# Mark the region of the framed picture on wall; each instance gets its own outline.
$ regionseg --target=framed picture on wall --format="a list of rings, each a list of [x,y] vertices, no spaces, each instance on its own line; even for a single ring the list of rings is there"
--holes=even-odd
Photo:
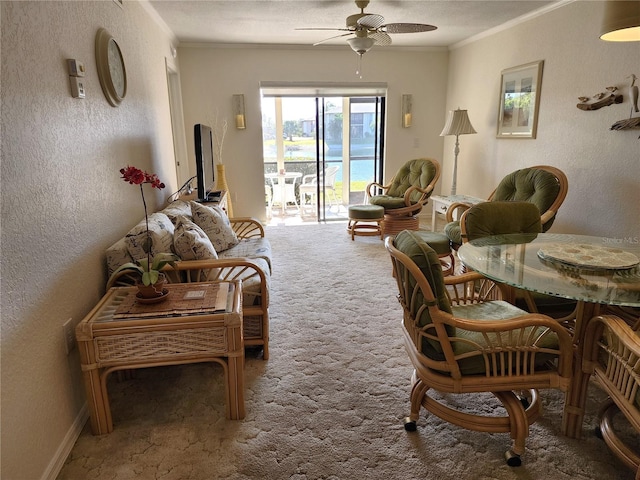
[[[543,60],[503,70],[501,74],[501,87],[498,118],[497,133],[497,138],[536,138],[540,94],[543,66]]]

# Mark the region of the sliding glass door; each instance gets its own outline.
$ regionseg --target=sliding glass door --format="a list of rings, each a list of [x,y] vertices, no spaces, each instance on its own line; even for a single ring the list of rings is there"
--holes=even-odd
[[[286,224],[298,221],[326,221],[347,219],[348,205],[364,203],[365,199],[365,188],[368,183],[381,180],[384,140],[384,95],[325,96],[295,95],[290,93],[285,95],[262,95],[264,169],[265,175],[265,202],[268,216]]]

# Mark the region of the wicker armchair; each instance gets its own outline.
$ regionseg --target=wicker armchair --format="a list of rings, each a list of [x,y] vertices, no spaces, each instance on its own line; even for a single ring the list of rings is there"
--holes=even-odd
[[[248,347],[258,346],[263,348],[263,360],[269,360],[269,296],[270,272],[265,272],[265,266],[254,259],[240,257],[203,260],[177,261],[175,267],[168,265],[163,269],[170,283],[209,281],[226,281],[241,280],[243,284],[243,324],[244,344]],[[254,219],[246,217],[230,218],[231,225],[238,238],[243,239],[264,237],[264,229],[260,223]],[[117,275],[110,278],[107,287],[133,285],[137,281],[137,276],[126,270]]]
[[[548,231],[555,219],[558,210],[564,201],[568,190],[568,181],[565,174],[560,170],[551,166],[535,166],[513,172],[505,177],[489,197],[487,201],[524,201],[533,203],[538,207],[543,232]],[[457,249],[462,243],[460,221],[454,221],[455,214],[459,215],[472,206],[468,204],[459,202],[451,205],[447,210],[445,232],[449,239],[453,249]]]
[[[640,332],[634,330],[618,316],[606,315],[593,318],[587,327],[582,368],[586,374],[593,374],[610,397],[600,410],[600,422],[597,431],[611,450],[621,461],[635,472],[635,479],[640,480],[640,450],[638,445],[632,448],[624,443],[614,430],[613,416],[621,411],[634,430],[640,434]]]
[[[404,229],[419,230],[419,220],[417,215],[427,203],[429,198],[440,175],[440,164],[434,159],[421,158],[411,160],[404,164],[392,179],[390,183],[386,186],[373,182],[367,185],[366,191],[370,204],[382,206],[386,210],[382,226],[385,234],[395,234]]]
[[[505,455],[509,466],[520,466],[530,425],[541,413],[536,389],[557,388],[568,394],[573,351],[570,334],[554,320],[544,315],[527,313],[502,300],[497,300],[509,292],[475,272],[454,276],[443,277],[438,255],[414,232],[407,231],[386,239],[385,244],[391,256],[394,276],[399,290],[398,298],[404,312],[403,327],[405,346],[414,368],[411,395],[411,414],[405,420],[405,430],[414,431],[421,406],[442,419],[467,429],[488,432],[510,432],[514,442]],[[507,416],[484,416],[460,411],[428,394],[430,388],[439,392],[463,394],[483,392],[492,393],[507,410]],[[528,390],[526,397],[520,398],[515,391]]]

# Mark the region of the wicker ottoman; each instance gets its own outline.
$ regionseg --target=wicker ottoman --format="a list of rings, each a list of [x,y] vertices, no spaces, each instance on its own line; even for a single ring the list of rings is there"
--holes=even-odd
[[[356,235],[371,236],[380,236],[381,240],[383,237],[383,230],[381,224],[384,217],[384,207],[375,205],[356,205],[348,207],[349,222],[347,230],[351,235],[352,241]]]
[[[443,233],[424,231],[418,231],[415,233],[421,237],[436,253],[440,259],[443,270],[443,275],[452,275],[454,271],[455,261],[448,237]],[[448,261],[442,260],[448,257]]]

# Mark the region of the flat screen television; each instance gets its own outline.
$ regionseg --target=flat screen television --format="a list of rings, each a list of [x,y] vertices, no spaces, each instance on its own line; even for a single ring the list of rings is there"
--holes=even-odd
[[[208,201],[210,194],[214,191],[215,183],[215,175],[212,132],[211,127],[197,123],[194,127],[195,153],[196,162],[197,188],[198,201]]]

